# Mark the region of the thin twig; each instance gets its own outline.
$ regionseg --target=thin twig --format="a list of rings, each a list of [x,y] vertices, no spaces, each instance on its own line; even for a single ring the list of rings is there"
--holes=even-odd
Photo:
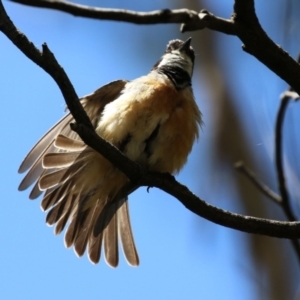
[[[295,92],[294,92],[292,87],[291,87],[281,95],[281,101],[276,120],[275,131],[275,161],[277,173],[278,186],[282,200],[282,205],[284,210],[287,217],[291,222],[297,220],[292,211],[290,203],[288,191],[286,185],[285,175],[284,170],[284,166],[283,143],[282,138],[284,119],[286,110],[289,103],[292,98],[295,102],[299,99],[299,95]],[[300,58],[299,56],[298,60],[299,62]]]
[[[290,207],[290,202],[288,193],[286,185],[283,162],[284,159],[283,154],[282,133],[283,127],[283,123],[286,110],[289,103],[290,99],[289,97],[282,97],[276,120],[275,131],[275,160],[277,172],[278,180],[279,191],[282,199],[282,205],[287,216],[289,220],[294,221],[296,219]]]
[[[188,22],[194,18],[195,20],[199,19],[196,11],[185,9],[177,9],[173,10],[167,9],[157,10],[149,12],[139,12],[130,10],[122,9],[105,8],[95,7],[73,3],[68,1],[52,0],[9,0],[12,2],[23,4],[29,6],[53,9],[65,12],[75,16],[84,17],[92,19],[105,20],[128,22],[136,24],[140,24],[177,23]]]
[[[154,24],[181,23],[181,32],[189,31],[193,31],[205,28],[208,20],[209,20],[216,29],[227,34],[235,34],[231,21],[213,16],[213,15],[201,17],[196,11],[183,8],[184,9],[176,9],[172,10],[168,9],[157,10],[148,12],[140,12],[131,10],[107,8],[93,7],[60,0],[9,0],[12,2],[23,4],[29,6],[53,9],[65,12],[73,15],[92,19],[116,21],[123,22],[127,22],[142,25],[140,24],[149,25]]]
[[[46,48],[46,55],[42,55],[24,35],[16,29],[8,17],[0,0],[0,30],[26,55],[33,61],[50,74],[57,83],[63,94],[70,110],[77,124],[73,126],[87,145],[92,147],[128,176],[129,179],[136,179],[138,173],[139,177],[136,186],[151,186],[159,188],[178,199],[186,208],[198,215],[217,224],[245,232],[266,235],[281,238],[300,238],[300,222],[286,222],[263,219],[235,214],[215,207],[207,203],[196,196],[184,186],[177,182],[172,175],[144,171],[140,172],[140,168],[126,157],[114,147],[99,137],[89,125],[89,122],[86,124],[81,115],[85,115],[82,109],[75,112],[74,106],[72,102],[77,102],[79,106],[80,104],[75,93],[68,94],[72,89],[72,85],[63,70],[58,64],[53,54]],[[116,161],[114,155],[119,158]]]
[[[293,90],[290,86],[289,90],[282,94],[281,101],[276,120],[275,131],[275,161],[277,173],[277,177],[280,195],[282,200],[281,203],[283,210],[289,221],[293,221],[297,220],[292,210],[289,198],[288,190],[286,184],[284,168],[283,142],[283,128],[285,113],[291,98],[295,100],[299,99],[299,95],[293,91]],[[296,238],[291,240],[299,261],[300,263],[300,247],[299,242]],[[299,63],[299,57],[298,60]]]
[[[251,182],[265,195],[278,204],[281,205],[282,201],[281,197],[273,191],[265,184],[260,181],[257,177],[250,169],[246,167],[242,161],[235,163],[235,168],[240,171],[245,175],[246,175]]]

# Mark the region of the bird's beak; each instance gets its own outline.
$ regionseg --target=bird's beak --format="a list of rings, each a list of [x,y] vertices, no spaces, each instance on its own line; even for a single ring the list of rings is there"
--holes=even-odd
[[[181,52],[184,51],[184,52],[188,50],[189,50],[192,38],[190,38],[192,37],[188,38],[178,50]]]

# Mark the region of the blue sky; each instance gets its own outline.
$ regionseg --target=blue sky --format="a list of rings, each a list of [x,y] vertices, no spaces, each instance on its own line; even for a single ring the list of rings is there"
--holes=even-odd
[[[136,191],[130,198],[131,219],[141,262],[138,268],[128,267],[122,255],[118,269],[109,268],[102,259],[99,265],[92,265],[85,256],[79,260],[71,249],[64,249],[63,235],[53,236],[53,229],[45,225],[45,215],[39,207],[40,200],[28,200],[29,191],[18,192],[17,188],[22,178],[17,172],[21,160],[45,131],[64,115],[64,100],[57,86],[49,76],[25,57],[4,35],[0,33],[0,77],[1,83],[0,94],[1,104],[0,119],[2,131],[1,171],[0,232],[1,242],[0,299],[187,299],[259,299],[266,291],[267,281],[263,274],[259,278],[248,257],[250,255],[245,234],[218,226],[195,216],[172,197],[156,189],[151,189],[148,194],[145,188]],[[117,79],[133,79],[147,73],[162,54],[168,41],[174,38],[186,39],[191,33],[181,34],[177,25],[138,26],[129,24],[78,18],[59,12],[22,6],[5,1],[4,5],[13,22],[37,47],[46,42],[70,78],[79,96],[88,94],[107,82]],[[236,92],[237,87],[243,101],[237,104],[254,149],[271,160],[272,150],[270,144],[279,95],[287,85],[258,62],[241,50],[241,42],[236,38],[220,35],[218,39],[219,53],[224,59],[221,64],[235,80],[228,80],[229,87]],[[217,170],[224,185],[214,186],[214,171],[211,167],[210,142],[213,135],[212,109],[209,102],[209,93],[201,82],[200,65],[201,58],[196,57],[194,87],[196,99],[203,113],[205,123],[200,140],[195,146],[186,166],[177,178],[199,196],[214,204],[235,212],[244,212],[236,200],[237,195],[225,171]],[[283,38],[282,29],[277,22],[280,1],[276,0],[272,8],[274,12],[263,19],[263,25],[272,38],[279,44],[287,43],[293,57],[298,49]],[[167,2],[153,1],[149,4],[131,1],[124,5],[120,2],[107,0],[102,3],[104,7],[120,7],[146,11],[168,7],[179,8],[179,3],[175,6]],[[231,14],[232,1],[216,1],[205,6],[225,18]],[[266,16],[270,9],[262,4],[257,6],[258,16]],[[300,40],[291,25],[287,38],[293,36],[295,45]],[[266,126],[260,130],[259,123],[262,117],[266,118]],[[201,34],[193,33],[193,39],[201,38]],[[268,162],[266,170],[273,169]],[[288,142],[292,143],[292,138],[288,136]],[[259,108],[253,98],[260,103]],[[296,117],[290,112],[291,119]]]

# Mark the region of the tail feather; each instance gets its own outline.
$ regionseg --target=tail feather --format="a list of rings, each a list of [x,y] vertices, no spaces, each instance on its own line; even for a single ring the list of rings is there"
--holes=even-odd
[[[76,220],[76,213],[73,217],[69,226],[67,229],[65,236],[65,246],[68,248],[70,248],[73,244],[76,237],[76,236],[78,229],[78,222]]]
[[[130,221],[128,205],[127,201],[119,208],[118,213],[118,227],[121,241],[122,241],[123,250],[126,258],[129,264],[133,266],[138,266],[139,264],[139,259],[135,244],[133,237]]]
[[[103,240],[103,233],[101,233],[97,236],[95,236],[94,237],[93,232],[91,232],[90,235],[88,242],[88,256],[91,262],[95,264],[96,264],[100,261],[102,244]]]
[[[99,199],[98,198],[95,202],[94,206],[88,209],[83,211],[83,216],[82,218],[79,214],[78,217],[78,222],[81,222],[80,228],[76,237],[74,241],[74,247],[75,251],[80,258],[84,253],[86,249],[88,242],[88,238],[92,229],[94,225],[96,216],[97,216],[97,212],[102,209],[103,205]],[[85,202],[90,201],[90,198],[86,198]],[[85,205],[81,205],[82,208]]]
[[[66,232],[65,237],[65,244],[67,248],[71,247],[74,243],[76,239],[82,228],[82,226],[86,221],[90,211],[90,209],[83,210],[83,203],[87,201],[89,197],[88,195],[85,195],[80,192],[75,199],[72,204],[72,208],[71,208],[74,213],[73,214],[71,222]]]
[[[105,228],[104,233],[104,249],[106,262],[112,267],[117,267],[119,262],[118,241],[117,219],[117,214],[115,213],[114,213],[107,227]],[[115,211],[115,206],[111,208]]]
[[[85,228],[84,230],[82,229],[81,228],[80,233],[78,233],[77,237],[74,243],[74,248],[75,252],[79,257],[83,256],[86,250],[88,242],[88,235],[90,228]]]

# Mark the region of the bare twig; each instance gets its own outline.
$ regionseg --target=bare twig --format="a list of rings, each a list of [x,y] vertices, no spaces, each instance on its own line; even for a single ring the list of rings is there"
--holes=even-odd
[[[198,16],[199,16],[199,20],[198,21],[193,23],[189,22],[182,22],[180,29],[181,32],[194,31],[203,29],[207,28],[230,35],[237,35],[236,27],[234,23],[233,23],[231,19],[224,19],[216,16],[204,9],[202,10],[201,10]]]
[[[299,95],[295,92],[294,92],[292,87],[291,87],[281,95],[281,101],[276,120],[275,131],[275,160],[277,173],[278,185],[280,193],[282,200],[282,206],[288,219],[291,221],[297,220],[292,211],[289,198],[288,191],[286,185],[284,170],[284,162],[283,147],[282,136],[284,119],[286,110],[289,103],[292,98],[295,101],[299,100]],[[300,60],[300,55],[298,58],[298,63]]]
[[[181,23],[187,23],[192,28],[198,28],[202,23],[196,11],[185,9],[178,9],[172,10],[166,9],[147,12],[139,12],[130,10],[94,7],[72,3],[72,2],[56,0],[10,0],[14,2],[30,6],[53,9],[65,12],[76,16],[90,18],[92,19],[105,20],[128,22],[136,24]]]
[[[283,123],[286,109],[290,100],[290,97],[282,97],[276,120],[275,131],[275,160],[277,172],[279,189],[282,200],[282,205],[285,212],[289,220],[294,221],[296,219],[290,207],[290,202],[285,180],[284,168],[283,159],[284,161],[283,152],[282,135],[283,127]]]
[[[276,231],[276,235],[278,238],[280,233],[284,234],[285,230],[279,233],[279,228],[284,229],[280,225],[286,224],[286,229],[293,224],[299,224],[300,222],[282,222],[246,216],[226,211],[222,209],[213,206],[197,197],[186,187],[178,182],[173,178],[160,173],[148,173],[141,179],[140,184],[144,186],[152,186],[157,187],[168,193],[176,198],[188,209],[197,215],[202,217],[217,224],[234,229],[250,233],[264,234],[267,230],[271,237]],[[292,230],[291,226],[288,231]]]
[[[207,22],[208,20],[212,29],[228,34],[235,35],[236,33],[232,21],[216,17],[203,9],[204,15],[201,11],[199,15],[196,11],[185,9],[177,9],[171,10],[169,9],[157,10],[149,12],[139,12],[130,10],[120,9],[94,7],[72,3],[72,2],[57,0],[9,0],[13,2],[35,7],[47,8],[62,11],[73,15],[92,19],[116,21],[147,25],[154,24],[181,23],[181,32],[199,30],[207,27]]]
[[[184,186],[177,182],[172,175],[166,174],[147,172],[143,170],[135,163],[131,161],[115,148],[98,136],[91,127],[82,108],[76,110],[80,104],[69,80],[63,70],[58,64],[53,55],[45,45],[42,53],[36,49],[30,41],[19,31],[14,26],[8,17],[0,0],[0,30],[26,55],[43,69],[50,74],[57,83],[63,94],[70,110],[74,117],[77,123],[73,128],[78,133],[85,143],[93,148],[114,164],[118,168],[127,175],[131,181],[137,180],[135,186],[130,187],[132,191],[139,186],[153,186],[161,189],[177,198],[185,207],[199,216],[203,217],[215,223],[241,231],[265,235],[282,238],[300,238],[300,222],[285,222],[262,219],[232,213],[215,207],[198,198]]]
[[[266,185],[260,181],[259,180],[256,176],[250,169],[246,167],[242,161],[238,161],[240,162],[235,163],[235,168],[240,171],[245,175],[246,175],[251,182],[264,194],[276,203],[281,205],[282,200],[280,196],[273,191]]]
[[[283,147],[282,136],[284,119],[286,110],[289,103],[290,99],[294,99],[295,100],[299,99],[299,95],[291,90],[293,89],[291,88],[281,96],[281,101],[276,120],[275,131],[275,159],[279,189],[282,201],[281,200],[281,205],[289,221],[293,221],[297,220],[292,210],[286,185],[284,169],[284,164]],[[293,239],[291,240],[299,261],[300,261],[300,247],[299,243],[297,239]]]

